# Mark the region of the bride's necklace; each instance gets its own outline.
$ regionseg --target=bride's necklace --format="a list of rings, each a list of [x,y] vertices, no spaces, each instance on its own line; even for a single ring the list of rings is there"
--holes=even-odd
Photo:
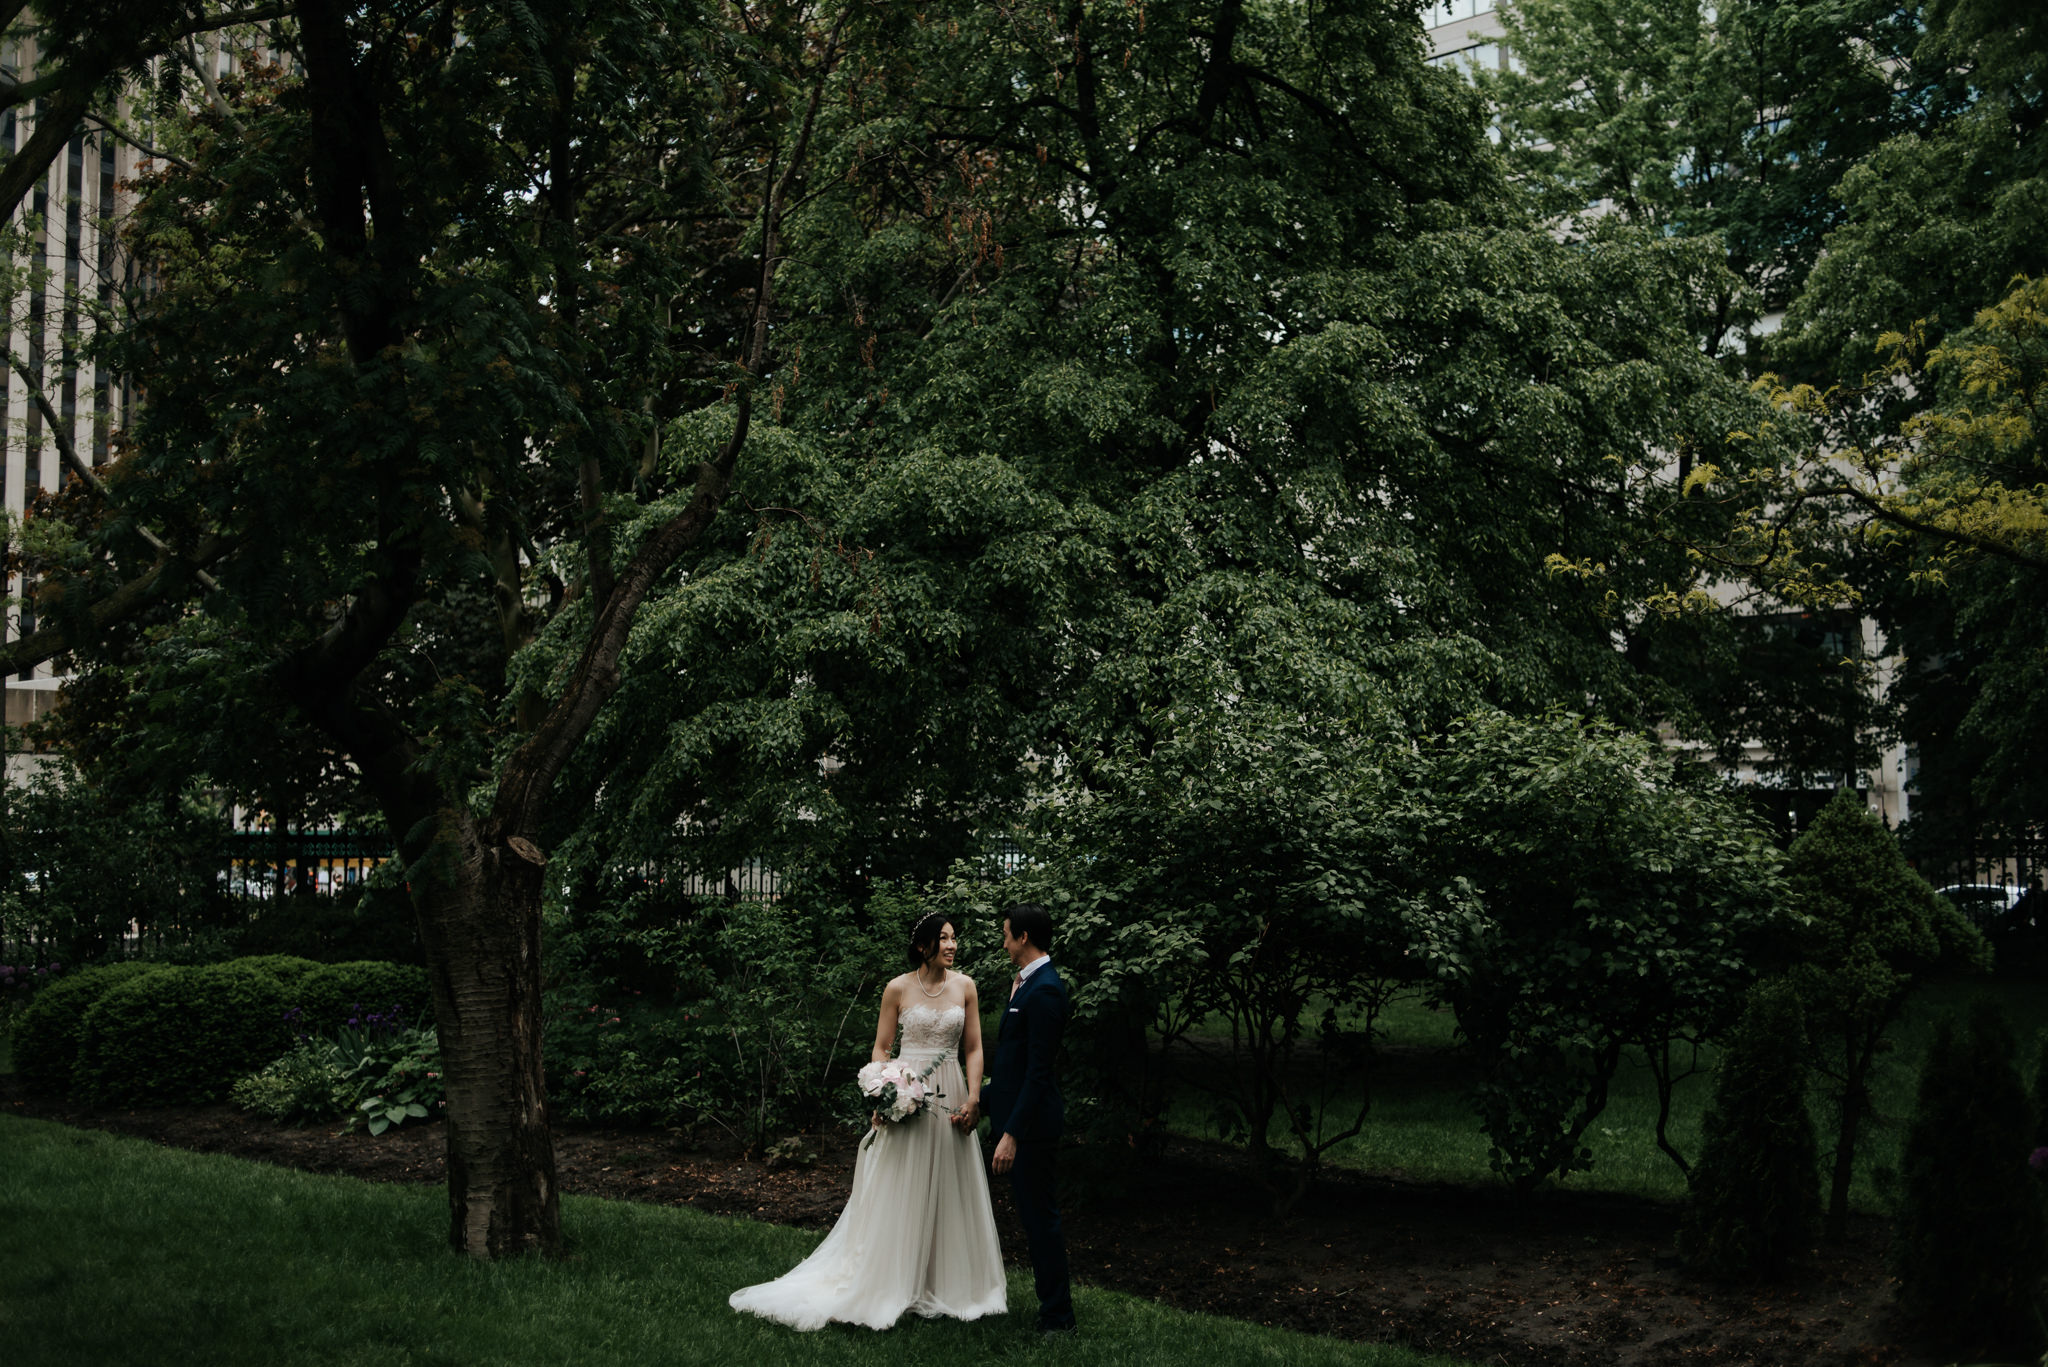
[[[920,991],[928,998],[938,998],[944,995],[945,971],[942,967],[938,990],[925,990],[923,976],[921,970],[915,975]]]

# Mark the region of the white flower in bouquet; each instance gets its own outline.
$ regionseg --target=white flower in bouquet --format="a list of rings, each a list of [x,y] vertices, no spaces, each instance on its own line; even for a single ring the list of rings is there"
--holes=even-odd
[[[899,1123],[919,1113],[932,1101],[934,1094],[928,1086],[928,1078],[949,1055],[949,1051],[936,1056],[923,1070],[914,1072],[907,1063],[896,1059],[880,1062],[871,1062],[860,1069],[857,1079],[861,1093],[881,1120],[887,1123]]]

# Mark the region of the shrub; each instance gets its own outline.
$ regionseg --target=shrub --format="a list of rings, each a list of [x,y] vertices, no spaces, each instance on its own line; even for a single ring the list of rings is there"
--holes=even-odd
[[[814,909],[794,901],[718,903],[678,895],[670,886],[631,890],[623,902],[577,913],[578,927],[555,926],[550,961],[578,976],[549,986],[544,1045],[550,1099],[569,1117],[617,1122],[718,1125],[757,1153],[780,1131],[846,1116],[854,1073],[866,1061],[883,983],[903,969],[899,939],[909,922],[868,929],[845,907]],[[621,944],[632,946],[631,965],[618,961]]]
[[[241,932],[239,943],[244,954],[287,953],[327,964],[371,960],[416,964],[424,963],[413,910],[402,885],[385,887],[376,880],[383,876],[380,870],[369,884],[355,884],[332,896],[307,896],[272,899]]]
[[[6,1029],[9,1022],[26,1010],[41,989],[58,980],[62,971],[61,963],[51,963],[41,967],[0,965],[0,1030]]]
[[[229,961],[270,975],[286,988],[291,989],[321,966],[316,961],[286,954],[249,956]]]
[[[331,1045],[318,1042],[300,1044],[265,1067],[235,1083],[229,1094],[233,1104],[281,1123],[296,1123],[331,1118],[351,1109],[355,1091],[349,1085],[347,1068],[339,1061]]]
[[[272,974],[242,962],[187,968],[165,968],[127,982],[101,998],[85,1016],[73,1079],[79,1095],[102,1105],[158,1105],[203,1104],[224,1099],[234,1082],[279,1057],[293,1042],[285,1017],[287,991]]]
[[[1476,1099],[1497,1172],[1521,1191],[1592,1165],[1583,1135],[1605,1106],[1612,1078],[1631,1046],[1643,1052],[1659,1088],[1659,1146],[1677,1160],[1667,1129],[1677,1057],[1728,1029],[1786,929],[1779,856],[1748,812],[1718,789],[1675,774],[1669,754],[1643,738],[1563,713],[1536,720],[1477,715],[1420,752],[1421,770],[1405,794],[1424,905],[1411,919],[1412,950],[1430,971],[1432,995],[1452,1008],[1481,1073]]]
[[[20,1016],[13,1030],[14,1065],[25,1086],[32,1092],[60,1096],[71,1091],[83,1020],[90,1009],[107,993],[141,975],[166,971],[162,965],[130,962],[87,968],[57,981],[42,990]]]
[[[2032,1096],[2033,1102],[2031,1142],[2036,1149],[2048,1149],[2048,1033],[2043,1033],[2037,1041],[2034,1077],[2032,1081]]]
[[[1846,1225],[1849,1193],[1862,1122],[1871,1115],[1870,1076],[1916,980],[1930,973],[1955,970],[1988,971],[1991,955],[1982,937],[1907,864],[1894,837],[1851,790],[1844,789],[1791,845],[1786,869],[1796,909],[1805,917],[1791,978],[1801,995],[1818,1069],[1828,1082],[1837,1125],[1828,1200],[1827,1235],[1839,1239]]]
[[[1075,1129],[1110,1151],[1139,1155],[1166,1103],[1169,1081],[1208,1091],[1220,1129],[1248,1143],[1254,1177],[1282,1214],[1307,1194],[1329,1150],[1361,1132],[1371,1104],[1371,1051],[1378,1016],[1395,988],[1421,971],[1405,954],[1419,900],[1406,890],[1389,820],[1405,787],[1385,747],[1330,726],[1242,707],[1180,710],[1145,753],[1121,753],[1092,766],[1086,799],[1049,803],[1041,863],[1000,890],[956,886],[955,895],[974,930],[990,935],[1005,901],[1036,899],[1057,908],[1054,953],[1074,991],[1074,1024],[1066,1038],[1077,1093],[1092,1094],[1090,1106],[1075,1105]],[[1208,1019],[1227,1040],[1205,1066],[1168,1074],[1169,1049]],[[993,997],[1008,974],[989,983]]]
[[[281,1122],[304,1122],[349,1113],[351,1126],[367,1122],[373,1135],[408,1119],[426,1118],[442,1109],[444,1092],[437,1037],[432,1029],[411,1028],[379,1018],[368,1028],[345,1027],[330,1037],[304,1036],[290,1051],[234,1084],[229,1097],[236,1105]]]
[[[376,961],[354,962],[316,966],[290,988],[291,1005],[298,1008],[299,1029],[319,1033],[329,1032],[366,1012],[389,1013],[395,1008],[403,1025],[418,1021],[430,1011],[431,1001],[426,970],[416,965]]]
[[[1922,1329],[1984,1352],[2035,1355],[2048,1343],[2042,1316],[2041,1280],[2048,1267],[2048,1234],[2040,1192],[2028,1169],[2034,1116],[2014,1062],[2015,1042],[2001,1015],[1990,1004],[1979,1004],[1959,1041],[1951,1022],[1941,1022],[1923,1065],[1915,1110],[1906,1136],[1902,1165],[1903,1195],[1896,1228],[1895,1257],[1901,1307]]]
[[[445,1108],[445,1088],[436,1032],[430,1029],[402,1029],[382,1033],[359,1059],[350,1077],[353,1086],[351,1128],[364,1123],[373,1137],[407,1121],[430,1118]]]
[[[1690,1265],[1709,1276],[1732,1279],[1770,1279],[1779,1276],[1813,1236],[1820,1209],[1817,1139],[1807,1104],[1804,1023],[1797,996],[1788,984],[1778,979],[1753,988],[1746,1008],[1727,1041],[1716,1074],[1714,1097],[1703,1122],[1704,1141],[1700,1159],[1690,1176],[1690,1202],[1680,1230],[1680,1247]]]

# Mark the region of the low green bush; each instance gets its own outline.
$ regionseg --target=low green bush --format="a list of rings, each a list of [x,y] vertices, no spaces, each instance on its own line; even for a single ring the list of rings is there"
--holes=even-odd
[[[12,1047],[15,1069],[29,1091],[47,1095],[64,1095],[71,1091],[83,1020],[90,1009],[112,990],[142,975],[170,970],[159,964],[132,962],[86,968],[47,985],[23,1011],[14,1026]]]
[[[229,1098],[237,1106],[281,1123],[300,1123],[332,1118],[350,1110],[355,1099],[346,1068],[337,1058],[331,1045],[310,1042],[298,1045],[262,1069],[235,1082]]]
[[[101,998],[85,1015],[73,1078],[77,1095],[101,1105],[160,1105],[205,1104],[223,1099],[235,1082],[282,1055],[293,1041],[286,1018],[287,990],[272,973],[243,961],[188,968],[166,968],[126,982]]]
[[[41,989],[62,979],[62,964],[52,963],[41,966],[0,964],[0,1032],[8,1029],[12,1021],[27,1009]]]
[[[349,1126],[365,1125],[373,1136],[408,1121],[432,1118],[445,1109],[445,1087],[436,1031],[429,1029],[406,1029],[384,1034],[359,1061],[353,1075],[357,1087]]]
[[[348,1025],[352,1019],[360,1023],[366,1014],[396,1017],[392,1025],[410,1026],[430,1014],[431,1000],[427,975],[423,967],[372,960],[317,966],[289,988],[290,1006],[297,1009],[293,1020],[298,1031],[323,1034]]]
[[[289,990],[323,966],[316,961],[290,954],[268,954],[242,957],[227,961],[270,974]]]
[[[366,1124],[374,1135],[391,1126],[436,1115],[445,1105],[437,1036],[433,1029],[409,1028],[381,1022],[371,1029],[345,1027],[329,1036],[304,1036],[285,1054],[233,1084],[229,1099],[240,1107],[283,1123],[304,1123],[348,1114],[351,1127]]]
[[[912,919],[888,898],[878,897],[868,926],[845,906],[810,907],[795,901],[721,903],[678,894],[671,885],[649,887],[552,927],[551,963],[566,975],[547,990],[544,1051],[550,1101],[566,1117],[609,1123],[717,1126],[757,1154],[779,1133],[860,1114],[852,1077],[868,1055],[883,984],[905,967],[901,946]]]

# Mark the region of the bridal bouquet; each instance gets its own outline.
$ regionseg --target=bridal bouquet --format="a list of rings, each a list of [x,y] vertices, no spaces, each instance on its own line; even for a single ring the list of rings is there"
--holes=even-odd
[[[921,1071],[914,1071],[902,1060],[871,1062],[860,1069],[857,1080],[861,1092],[879,1118],[886,1123],[899,1123],[921,1113],[938,1094],[927,1085],[929,1077],[951,1054],[947,1051],[939,1054]],[[863,1144],[872,1142],[874,1135],[872,1131]]]

